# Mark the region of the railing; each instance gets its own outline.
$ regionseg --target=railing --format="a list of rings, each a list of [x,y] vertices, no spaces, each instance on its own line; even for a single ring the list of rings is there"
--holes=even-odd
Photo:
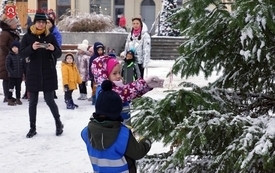
[[[158,33],[157,34],[159,37],[160,33],[160,17],[161,11],[160,11],[154,21],[149,31],[150,37],[153,33],[152,34],[153,28],[154,30],[157,24],[158,30],[157,29]]]

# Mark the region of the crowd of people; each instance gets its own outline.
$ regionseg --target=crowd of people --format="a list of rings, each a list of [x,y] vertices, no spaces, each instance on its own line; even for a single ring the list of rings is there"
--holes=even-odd
[[[143,23],[140,17],[132,18],[132,28],[126,40],[125,49],[120,56],[124,58],[122,63],[118,60],[114,54],[106,52],[104,44],[97,41],[91,47],[88,40],[84,40],[78,45],[76,54],[68,53],[62,61],[61,66],[62,81],[64,93],[65,108],[73,110],[79,107],[75,102],[72,95],[74,90],[79,89],[79,100],[90,100],[95,107],[95,111],[88,124],[81,132],[81,136],[86,145],[87,149],[93,168],[95,172],[136,172],[136,167],[135,160],[139,159],[145,156],[151,147],[151,142],[148,138],[144,138],[138,141],[131,132],[131,118],[129,106],[134,99],[141,96],[155,88],[159,87],[163,87],[163,80],[155,76],[144,78],[144,69],[148,67],[150,59],[151,40],[149,35],[143,27]],[[25,80],[26,92],[23,97],[29,99],[29,109],[28,107],[30,128],[26,136],[27,138],[31,138],[37,134],[36,127],[36,122],[38,98],[39,92],[43,92],[45,101],[49,108],[54,118],[56,127],[55,132],[56,136],[60,136],[63,132],[64,125],[61,121],[59,109],[55,101],[55,92],[58,88],[58,82],[56,66],[57,60],[62,54],[61,48],[62,42],[62,37],[55,24],[54,18],[41,12],[37,12],[21,41],[19,35],[16,31],[16,27],[18,22],[16,18],[8,18],[3,14],[0,24],[2,30],[0,36],[0,79],[2,79],[4,94],[4,100],[9,106],[22,105],[20,98],[22,80]],[[87,84],[90,80],[92,93],[89,99],[87,95]],[[16,98],[12,97],[15,88]]]

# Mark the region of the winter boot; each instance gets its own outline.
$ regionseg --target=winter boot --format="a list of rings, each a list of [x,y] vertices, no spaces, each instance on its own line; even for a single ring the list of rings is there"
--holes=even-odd
[[[59,119],[56,123],[56,136],[60,136],[63,132],[63,130],[64,126],[60,120]]]
[[[3,103],[8,102],[8,99],[5,97],[3,101]]]
[[[76,104],[75,104],[73,100],[70,100],[72,105],[74,105],[75,109],[76,108],[80,107]]]
[[[15,106],[16,104],[12,99],[8,99],[8,105],[11,106]]]
[[[78,100],[82,100],[83,95],[84,94],[80,93],[80,98],[79,96]]]
[[[35,123],[31,123],[31,127],[29,131],[26,136],[26,138],[31,138],[37,134],[36,130],[36,126]]]
[[[26,91],[23,96],[22,99],[28,99],[27,91]]]
[[[72,101],[70,100],[65,100],[67,110],[68,109],[72,109],[72,111],[75,107],[72,103]]]
[[[92,97],[92,105],[95,105],[96,101],[96,96],[94,94]]]
[[[22,105],[22,103],[20,99],[16,99],[16,102],[15,103],[19,105]]]
[[[82,96],[81,100],[87,100],[87,94],[82,94]]]

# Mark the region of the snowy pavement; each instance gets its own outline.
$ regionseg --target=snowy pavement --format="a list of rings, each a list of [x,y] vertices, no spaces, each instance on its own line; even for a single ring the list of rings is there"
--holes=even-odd
[[[13,106],[7,106],[7,104],[1,102],[4,98],[3,94],[0,94],[0,149],[0,173],[86,173],[91,173],[91,165],[86,150],[85,145],[80,136],[80,132],[87,124],[91,115],[94,111],[94,108],[89,101],[77,101],[78,91],[74,91],[73,96],[77,104],[81,107],[73,111],[65,109],[65,104],[63,98],[63,93],[60,70],[60,60],[57,66],[59,82],[59,89],[57,92],[58,99],[56,101],[60,112],[61,118],[65,126],[63,135],[59,137],[55,137],[55,127],[54,120],[43,98],[43,93],[40,93],[37,111],[37,130],[38,134],[34,137],[28,140],[25,136],[29,129],[28,112],[28,101],[23,100],[23,105]],[[155,60],[151,62],[148,71],[148,75],[156,75],[165,78],[165,87],[161,89],[155,89],[147,94],[145,94],[157,99],[165,96],[163,91],[168,89],[170,77],[166,78],[167,73],[170,71],[174,61],[160,60]],[[203,74],[197,77],[193,77],[187,80],[195,83],[200,86],[206,85],[210,81],[212,81],[218,77],[214,76],[207,81],[204,79]],[[163,147],[161,143],[154,143],[149,154],[155,153],[159,153],[167,151],[169,147]],[[183,80],[176,76],[173,76],[172,85],[172,89],[178,89],[177,85]],[[24,82],[22,84],[21,96],[25,90]],[[2,89],[2,85],[0,85],[0,93],[3,93]]]

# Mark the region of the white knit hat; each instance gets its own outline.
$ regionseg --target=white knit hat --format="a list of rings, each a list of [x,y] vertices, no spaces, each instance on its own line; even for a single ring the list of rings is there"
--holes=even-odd
[[[89,41],[85,39],[85,41],[84,39],[80,45],[79,43],[77,49],[79,49],[83,51],[87,51],[89,42],[87,42]]]

